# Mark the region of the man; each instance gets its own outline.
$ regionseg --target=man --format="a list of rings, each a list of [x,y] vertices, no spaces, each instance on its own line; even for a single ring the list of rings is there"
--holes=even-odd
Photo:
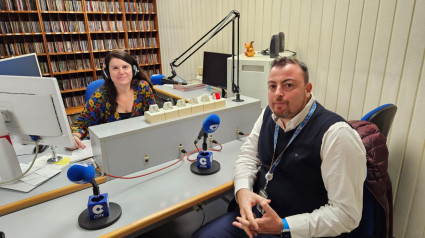
[[[235,195],[239,208],[208,224],[193,234],[193,237],[282,237],[333,237],[349,232],[358,226],[361,218],[362,208],[363,186],[366,175],[366,158],[365,149],[357,132],[341,117],[327,110],[317,102],[311,93],[312,85],[308,79],[308,69],[304,64],[293,58],[284,57],[274,60],[268,79],[268,107],[264,109],[243,146],[236,162],[234,173]]]

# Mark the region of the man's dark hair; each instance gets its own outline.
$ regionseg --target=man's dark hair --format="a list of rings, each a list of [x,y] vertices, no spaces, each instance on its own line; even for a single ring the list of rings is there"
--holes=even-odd
[[[303,71],[304,75],[304,81],[306,85],[309,81],[309,76],[308,69],[305,63],[302,62],[293,57],[278,57],[272,62],[271,67],[271,68],[276,67],[283,67],[289,64],[295,64],[299,66]]]

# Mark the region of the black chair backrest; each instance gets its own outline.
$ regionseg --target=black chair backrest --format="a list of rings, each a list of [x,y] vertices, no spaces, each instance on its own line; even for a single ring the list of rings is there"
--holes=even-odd
[[[393,105],[388,105],[390,106],[385,107],[371,115],[367,120],[375,124],[379,129],[382,134],[386,137],[387,137],[393,121],[395,115],[397,110],[397,106]]]

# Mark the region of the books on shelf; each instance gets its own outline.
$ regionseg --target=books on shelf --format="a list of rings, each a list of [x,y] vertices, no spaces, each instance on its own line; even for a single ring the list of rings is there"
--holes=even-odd
[[[28,11],[36,11],[37,9],[36,5],[35,0],[3,0],[1,1],[0,2],[0,10],[9,10]]]
[[[93,77],[92,76],[88,76],[76,75],[75,76],[68,78],[63,78],[58,80],[59,86],[61,90],[69,90],[76,89],[85,88],[93,81]]]

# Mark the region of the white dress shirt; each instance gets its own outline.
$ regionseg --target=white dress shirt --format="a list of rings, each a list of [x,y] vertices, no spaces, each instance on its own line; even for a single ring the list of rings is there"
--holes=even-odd
[[[286,218],[289,225],[292,238],[333,236],[350,231],[357,227],[360,221],[362,213],[363,188],[366,175],[366,153],[365,148],[358,133],[345,122],[337,122],[330,127],[323,137],[320,154],[322,161],[320,168],[324,185],[327,191],[328,199],[328,203],[310,213],[299,214],[287,217]],[[242,146],[235,165],[234,176],[235,193],[242,188],[253,190],[253,185],[257,174],[261,165],[258,155],[258,141],[259,135],[263,121],[264,110],[263,110],[246,141]],[[292,119],[286,123],[286,128],[281,120],[277,121],[278,125],[286,132],[295,129],[303,120],[308,113],[315,99],[313,95],[303,110]],[[273,113],[272,118],[277,118]]]

